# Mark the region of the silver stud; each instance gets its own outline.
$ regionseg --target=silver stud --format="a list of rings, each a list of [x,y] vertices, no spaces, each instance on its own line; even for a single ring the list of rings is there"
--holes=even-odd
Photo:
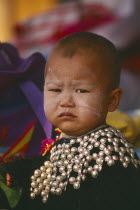
[[[46,171],[47,175],[48,174],[52,172],[52,169],[51,168],[47,168]]]
[[[94,144],[97,140],[96,139],[92,139],[91,142],[91,144]]]
[[[84,169],[83,172],[83,174],[86,174],[87,173],[87,169]]]
[[[94,167],[95,170],[98,170],[99,169],[99,165],[97,164],[95,164]]]
[[[84,138],[84,141],[89,139],[89,136],[84,136],[83,140]]]
[[[64,172],[61,174],[64,179],[66,176],[66,172]]]
[[[138,164],[134,164],[135,167],[138,168]]]
[[[99,146],[100,150],[104,150],[105,149],[105,145],[103,144],[102,144]]]
[[[41,173],[41,178],[44,179],[47,177],[47,174],[44,172]]]
[[[58,186],[58,182],[56,181],[55,180],[52,184],[53,187],[57,187]]]
[[[37,178],[35,176],[31,176],[31,180],[35,180]]]
[[[110,150],[106,149],[105,148],[104,152],[106,155],[110,155],[111,154]]]
[[[102,169],[102,165],[100,163],[98,171],[101,171]]]
[[[130,152],[133,154],[135,154],[135,153],[134,149],[130,148]]]
[[[55,194],[55,188],[53,186],[50,191],[51,191],[51,193]]]
[[[100,141],[103,145],[106,141],[106,138],[102,138],[101,140],[100,138]]]
[[[68,167],[66,168],[71,170],[72,168],[72,164],[70,164],[67,166]]]
[[[40,170],[44,172],[45,170],[46,172],[46,167],[45,166],[41,166],[40,169]]]
[[[96,133],[91,133],[92,138],[95,134]]]
[[[36,177],[40,176],[41,172],[38,168],[37,170],[34,171],[34,176]]]
[[[51,180],[55,180],[56,178],[56,174],[54,174],[51,176]]]
[[[105,161],[107,161],[111,160],[111,156],[106,156],[105,159]]]
[[[45,185],[45,189],[48,193],[50,189],[50,186],[48,184],[46,187]]]
[[[101,132],[101,136],[105,136],[107,134],[105,132]]]
[[[113,160],[118,160],[119,158],[115,155],[112,156]]]
[[[78,147],[78,152],[81,153],[83,152],[84,148],[80,147]]]
[[[86,177],[85,175],[82,175],[82,181],[85,181]]]
[[[79,189],[80,187],[80,183],[79,182],[75,182],[73,185],[74,189]]]
[[[31,181],[31,185],[34,189],[37,185],[37,182],[33,181],[32,183]]]
[[[98,155],[102,157],[104,155],[104,151],[100,151],[99,153],[100,154]]]
[[[93,169],[90,165],[87,169],[88,172],[91,172]]]
[[[48,195],[47,194],[44,198],[43,196],[42,202],[45,203],[46,203],[48,199]]]
[[[124,147],[120,147],[121,152],[125,153],[126,152],[126,148]]]
[[[90,150],[94,149],[93,148],[93,145],[88,145],[87,149]]]
[[[57,147],[58,149],[62,148],[62,145],[60,144],[59,143]]]
[[[76,180],[80,182],[81,180],[81,176],[77,176]]]
[[[38,177],[36,180],[37,183],[41,183],[42,182],[42,178]]]
[[[52,167],[52,163],[49,161],[45,161],[44,165],[46,166],[44,167]]]
[[[107,138],[108,142],[113,142],[113,138],[108,138],[108,140]]]
[[[122,158],[124,155],[124,153],[123,152],[119,152],[119,154]]]
[[[73,184],[75,181],[75,177],[70,177],[69,180],[70,184]]]
[[[114,165],[115,163],[116,162],[112,159],[108,161],[107,160],[107,165],[110,166]]]
[[[89,163],[92,159],[92,156],[90,155],[89,154],[86,158],[88,162],[89,160]]]
[[[95,178],[97,177],[98,173],[96,170],[93,170],[91,173],[92,177]]]
[[[120,150],[120,148],[116,146],[114,148],[115,152],[119,152]]]
[[[128,167],[128,163],[126,162],[121,163],[123,164],[123,167],[127,168]]]
[[[65,167],[63,166],[62,165],[59,169],[60,172],[64,172],[65,171]]]
[[[92,156],[94,160],[98,158],[98,154],[97,153],[93,153]]]
[[[80,162],[80,160],[78,159],[76,159],[73,161],[77,164],[81,163]]]
[[[65,147],[67,149],[69,149],[70,145],[71,144],[66,144]]]
[[[85,161],[84,166],[86,167],[90,166],[89,165],[88,161]]]
[[[126,142],[125,145],[125,147],[129,148],[130,144],[129,146],[129,143]]]
[[[109,131],[106,135],[106,136],[111,138],[112,137],[112,133],[110,132],[109,134]]]
[[[55,191],[56,194],[59,195],[63,192],[62,191],[61,188],[57,188]]]
[[[82,139],[81,138],[77,138],[76,142],[79,143],[80,143]]]
[[[94,147],[98,147],[100,144],[100,142],[98,140],[96,143],[95,141]]]
[[[73,168],[74,171],[77,172],[79,168],[79,166],[78,165],[74,165]]]
[[[31,199],[34,199],[35,197],[35,193],[31,193],[30,195]]]
[[[66,157],[66,155],[65,154],[61,154],[61,158],[63,161]]]
[[[62,190],[64,186],[63,182],[62,181],[61,183],[60,181],[59,186]]]
[[[130,163],[130,158],[127,156],[125,156],[124,159],[127,163]]]
[[[69,149],[65,149],[65,154],[69,155],[68,154],[70,153],[70,150]]]
[[[49,181],[50,180],[46,179],[43,181],[43,185],[46,185],[44,186],[48,185]]]
[[[34,192],[37,196],[40,192],[39,188],[35,188],[34,191]]]
[[[123,162],[124,162],[124,157],[120,157],[120,161]]]
[[[74,157],[73,156],[72,154],[68,154],[67,158],[70,160]]]
[[[44,189],[44,187],[42,183],[41,182],[38,186],[38,187],[40,190]]]
[[[108,145],[107,148],[108,150],[113,151],[114,147],[110,145]]]
[[[114,142],[119,143],[121,141],[117,138],[114,138]]]
[[[102,158],[98,158],[97,160],[96,158],[96,163],[98,164],[102,164],[103,163],[103,159]]]
[[[74,153],[78,150],[77,149],[76,147],[72,147],[71,150],[72,153]]]
[[[60,182],[62,179],[62,177],[61,176],[57,176],[56,179],[56,181]]]
[[[83,158],[84,154],[80,153],[79,156],[80,159]]]
[[[64,166],[66,166],[70,163],[69,162],[67,159],[63,161],[65,162],[64,163],[63,162]]]
[[[41,191],[41,196],[43,196],[43,197],[47,195],[49,193],[45,190]]]
[[[71,139],[70,142],[71,145],[75,143],[76,142],[75,139]]]

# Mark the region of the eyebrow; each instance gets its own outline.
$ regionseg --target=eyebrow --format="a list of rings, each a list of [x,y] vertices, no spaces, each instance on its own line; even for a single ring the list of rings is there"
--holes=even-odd
[[[82,85],[91,86],[95,85],[92,83],[88,83],[84,81],[74,81],[72,85],[75,86]]]
[[[45,82],[45,85],[55,85],[62,86],[60,82]]]

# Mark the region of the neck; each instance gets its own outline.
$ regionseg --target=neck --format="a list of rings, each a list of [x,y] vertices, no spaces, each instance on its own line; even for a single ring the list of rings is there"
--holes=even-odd
[[[101,125],[95,128],[84,134],[78,136],[74,136],[68,135],[67,134],[62,132],[60,136],[60,138],[75,138],[84,137],[82,136],[87,135],[91,133],[91,132],[95,132],[97,130],[101,128],[103,128],[107,126],[108,125],[104,124],[102,125]]]

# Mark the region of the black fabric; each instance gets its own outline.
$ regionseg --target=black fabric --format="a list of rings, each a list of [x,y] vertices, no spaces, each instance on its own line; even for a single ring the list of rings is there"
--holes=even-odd
[[[11,174],[13,178],[20,186],[22,190],[21,200],[18,204],[13,210],[32,210],[30,209],[39,210],[101,210],[134,210],[140,209],[139,195],[140,187],[140,168],[136,168],[132,163],[125,169],[120,161],[116,161],[114,166],[108,166],[105,162],[102,169],[97,178],[93,178],[88,174],[86,180],[81,182],[80,190],[75,190],[72,185],[68,185],[66,190],[60,195],[54,195],[50,194],[49,198],[46,204],[43,204],[40,196],[33,200],[30,199],[30,176],[33,175],[34,170],[38,168],[42,165],[44,161],[49,159],[49,154],[43,157],[39,156],[39,157],[33,160],[29,160],[25,159],[16,161],[2,166]],[[61,140],[61,142],[68,140]]]

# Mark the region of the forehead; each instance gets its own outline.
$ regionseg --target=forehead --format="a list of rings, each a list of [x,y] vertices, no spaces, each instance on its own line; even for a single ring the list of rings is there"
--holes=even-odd
[[[95,54],[92,54],[92,56],[88,55],[84,52],[79,52],[75,54],[75,55],[71,57],[62,55],[61,53],[55,53],[57,52],[53,53],[52,53],[48,60],[48,62],[46,66],[46,72],[47,76],[59,75],[59,77],[67,76],[76,79],[78,79],[82,77],[84,78],[95,77],[100,77],[101,79],[102,69],[102,64],[101,60],[99,56]]]

